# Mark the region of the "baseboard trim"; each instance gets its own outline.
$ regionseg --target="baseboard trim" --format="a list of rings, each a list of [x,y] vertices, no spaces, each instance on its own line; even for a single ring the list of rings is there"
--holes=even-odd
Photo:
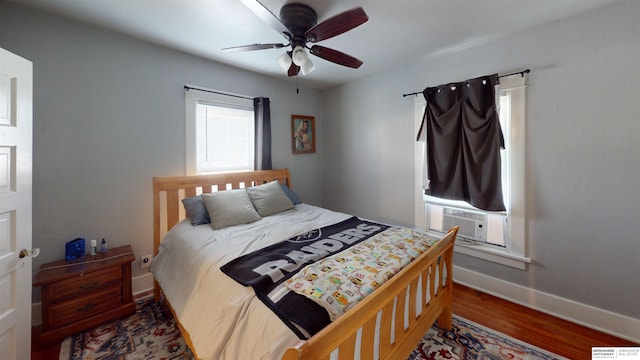
[[[37,303],[32,303],[32,317],[31,315],[32,322],[32,326],[37,326],[42,324],[42,320],[41,303],[39,302]]]
[[[146,274],[135,277],[132,278],[132,293],[134,297],[139,294],[151,291],[153,290],[153,273],[146,273]]]
[[[640,343],[640,320],[598,308],[520,285],[482,274],[454,265],[453,273],[455,282],[509,301],[571,322],[633,342]]]

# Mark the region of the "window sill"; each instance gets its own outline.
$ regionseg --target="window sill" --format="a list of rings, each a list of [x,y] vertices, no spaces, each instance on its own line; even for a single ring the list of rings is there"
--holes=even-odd
[[[456,242],[454,249],[455,252],[478,258],[497,263],[523,270],[525,270],[527,265],[531,263],[531,259],[527,257],[511,254],[505,250],[499,249],[489,245]]]

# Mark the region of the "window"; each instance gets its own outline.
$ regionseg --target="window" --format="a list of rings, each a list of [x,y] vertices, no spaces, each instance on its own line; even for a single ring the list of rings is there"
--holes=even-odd
[[[187,175],[203,174],[217,172],[254,170],[254,125],[255,127],[253,99],[190,89],[185,92],[186,114],[186,153]]]
[[[519,75],[500,78],[499,104],[501,125],[505,141],[505,149],[501,151],[503,193],[506,212],[486,212],[473,207],[466,202],[446,200],[423,195],[422,185],[422,171],[424,159],[424,143],[416,142],[416,227],[424,230],[440,232],[445,231],[454,223],[461,226],[455,248],[457,252],[514,267],[522,269],[531,261],[526,255],[525,208],[525,78]],[[424,98],[416,97],[415,107],[416,119],[416,133],[420,125],[426,104]]]

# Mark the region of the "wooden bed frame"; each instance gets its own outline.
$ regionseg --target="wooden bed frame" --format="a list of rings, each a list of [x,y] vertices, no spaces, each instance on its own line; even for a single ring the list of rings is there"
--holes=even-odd
[[[382,312],[378,339],[379,347],[379,359],[405,359],[436,320],[441,327],[452,328],[452,265],[453,247],[458,227],[452,229],[438,242],[360,303],[308,340],[301,340],[287,349],[282,360],[306,359],[329,359],[333,349],[339,349],[339,360],[353,358],[358,330],[362,327],[360,353],[361,359],[373,359],[377,313]],[[292,187],[289,169],[270,170],[197,176],[153,177],[154,256],[158,251],[160,242],[166,232],[185,217],[181,199],[199,194],[259,185],[275,180]],[[188,332],[178,323],[186,341],[193,350]],[[160,286],[154,282],[154,292],[156,300],[160,299]],[[408,327],[404,328],[405,308],[408,301]],[[422,294],[422,304],[416,304],[416,293]],[[395,342],[391,342],[391,331],[394,331]],[[420,312],[415,308],[420,305]]]

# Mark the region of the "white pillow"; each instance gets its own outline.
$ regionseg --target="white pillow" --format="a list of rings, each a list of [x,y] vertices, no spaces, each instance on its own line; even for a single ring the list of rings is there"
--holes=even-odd
[[[263,217],[271,215],[293,208],[294,205],[282,188],[277,180],[265,184],[247,188],[247,192],[257,212]]]
[[[249,223],[259,220],[261,217],[256,211],[247,193],[246,189],[237,189],[233,190],[228,190],[207,194],[202,194],[203,201],[211,219],[213,229],[221,229],[230,226]]]

